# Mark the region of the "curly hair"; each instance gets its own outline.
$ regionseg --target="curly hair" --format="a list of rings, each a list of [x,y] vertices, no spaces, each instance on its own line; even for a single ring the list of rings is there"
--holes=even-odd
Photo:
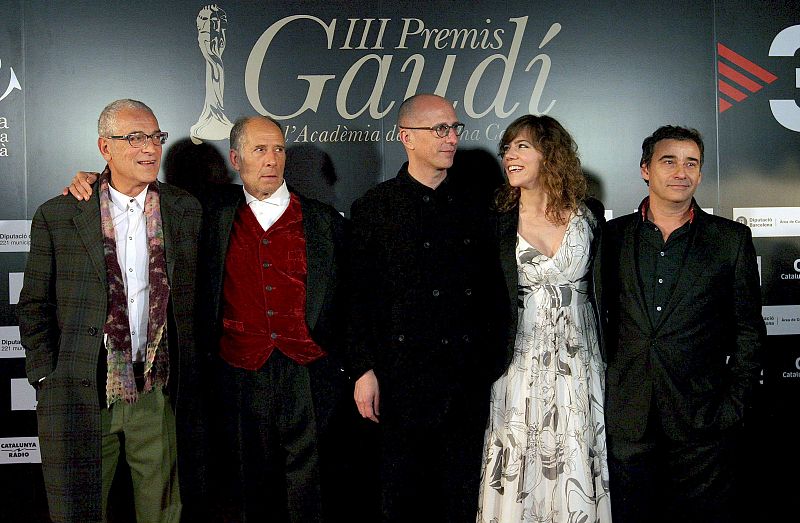
[[[576,210],[587,194],[587,180],[581,168],[581,164],[577,152],[577,145],[571,136],[558,121],[551,117],[544,115],[537,116],[528,114],[516,119],[506,129],[499,144],[499,156],[503,157],[507,146],[515,139],[523,134],[528,134],[534,147],[542,154],[543,158],[539,168],[539,176],[547,196],[546,218],[552,223],[559,224],[565,223],[564,212]],[[512,186],[507,182],[498,190],[495,200],[497,211],[506,212],[518,207],[521,189]]]

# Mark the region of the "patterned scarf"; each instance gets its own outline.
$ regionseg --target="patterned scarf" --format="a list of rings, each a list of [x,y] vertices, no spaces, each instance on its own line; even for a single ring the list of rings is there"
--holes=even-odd
[[[133,369],[131,340],[126,293],[121,271],[118,263],[109,189],[110,171],[107,166],[100,177],[99,195],[106,267],[109,290],[108,297],[108,314],[104,329],[107,353],[107,380],[106,393],[108,406],[121,399],[129,403],[136,403],[138,395]],[[149,185],[145,201],[146,231],[148,250],[149,294],[149,316],[144,374],[145,378],[143,392],[166,386],[169,376],[169,359],[166,347],[160,347],[166,324],[169,292],[158,186],[155,182]]]

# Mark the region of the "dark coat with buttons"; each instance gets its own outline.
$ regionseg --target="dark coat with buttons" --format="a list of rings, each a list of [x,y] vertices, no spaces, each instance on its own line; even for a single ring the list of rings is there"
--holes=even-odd
[[[488,399],[490,385],[500,374],[506,359],[501,317],[507,312],[505,289],[497,255],[489,228],[487,197],[454,176],[449,176],[434,190],[414,180],[404,165],[396,177],[371,189],[352,205],[353,239],[352,259],[354,276],[349,357],[355,379],[372,368],[379,380],[381,415],[407,414],[410,422],[426,423],[426,418],[439,415],[455,399],[479,395]]]
[[[71,196],[59,196],[41,205],[34,215],[31,230],[31,246],[26,265],[24,283],[17,308],[22,342],[26,352],[26,369],[29,382],[35,386],[44,378],[39,390],[37,412],[42,465],[51,517],[56,522],[101,522],[101,434],[100,411],[105,407],[106,353],[103,344],[103,329],[107,315],[108,290],[97,182],[89,201],[79,201]],[[169,393],[176,415],[181,494],[185,504],[202,491],[203,459],[195,454],[203,449],[196,439],[202,437],[203,424],[196,394],[185,392],[195,388],[197,363],[194,332],[196,250],[201,226],[201,208],[196,198],[178,188],[159,182],[160,200],[170,292],[167,331],[170,366]]]

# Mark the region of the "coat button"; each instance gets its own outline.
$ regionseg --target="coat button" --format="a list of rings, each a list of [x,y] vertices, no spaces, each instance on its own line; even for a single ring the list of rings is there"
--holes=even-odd
[[[432,294],[434,297],[438,297],[440,295],[440,291],[438,289],[434,289],[432,292]]]
[[[92,326],[87,329],[88,333],[90,336],[94,336],[96,335],[98,330],[97,329],[96,327]]]
[[[270,243],[269,239],[264,238],[263,240],[262,238],[262,244],[267,245]]]
[[[422,201],[426,203],[430,202],[431,199],[429,195],[424,195],[422,199],[424,200]]]
[[[446,338],[442,338],[441,340],[441,344],[443,345],[447,345],[449,344],[449,340]]]
[[[90,387],[90,381],[87,379],[82,379],[81,381],[81,385],[84,387]]]
[[[470,245],[471,243],[471,239],[469,238],[465,238],[463,241],[464,245]]]
[[[273,339],[273,340],[277,338],[278,337],[277,333],[274,332],[270,334],[271,339]]]
[[[471,339],[469,335],[463,335],[462,338],[465,343],[470,343]]]
[[[403,342],[405,338],[404,339],[404,334],[403,336],[402,334],[397,336],[397,341],[399,342]]]
[[[470,288],[466,288],[464,292],[466,296],[471,296],[472,294],[472,289]]]
[[[424,242],[423,243],[423,247],[426,249],[430,248],[430,242],[426,241]]]

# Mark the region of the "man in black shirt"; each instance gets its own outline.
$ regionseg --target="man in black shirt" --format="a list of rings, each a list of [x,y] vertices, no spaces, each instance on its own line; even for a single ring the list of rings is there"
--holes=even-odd
[[[664,125],[644,141],[640,169],[649,191],[636,213],[609,221],[604,233],[601,259],[607,359],[606,406],[612,510],[615,523],[671,521],[736,522],[737,477],[742,472],[735,459],[743,419],[760,372],[759,358],[765,335],[756,258],[750,230],[744,225],[705,213],[692,198],[702,179],[703,142],[697,130]]]
[[[509,307],[502,300],[505,287],[488,229],[486,198],[457,176],[448,175],[464,125],[458,121],[452,103],[438,96],[421,93],[408,99],[400,107],[398,116],[399,138],[409,157],[396,177],[373,188],[352,205],[354,286],[350,364],[356,380],[354,397],[362,417],[380,423],[380,485],[382,521],[460,522],[475,521],[483,439],[487,416],[490,386],[506,358],[503,338],[492,331],[502,324],[491,317]]]

